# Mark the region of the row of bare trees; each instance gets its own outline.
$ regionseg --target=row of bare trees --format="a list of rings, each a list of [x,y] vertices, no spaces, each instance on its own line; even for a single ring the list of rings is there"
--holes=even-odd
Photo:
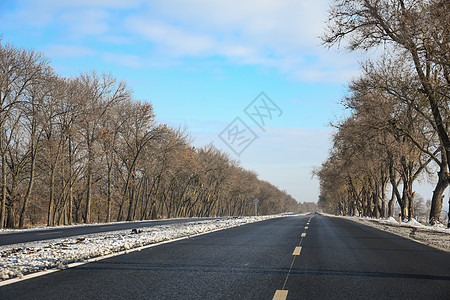
[[[259,199],[260,213],[267,214],[298,210],[298,204],[290,195],[267,182],[259,180],[256,174],[243,169],[225,154],[212,147],[198,149],[192,146],[185,131],[156,123],[152,105],[135,99],[126,84],[107,74],[88,73],[72,78],[65,78],[56,74],[44,56],[31,50],[20,49],[8,44],[2,44],[0,39],[0,153],[1,159],[0,206],[0,228],[22,227],[37,224],[53,225],[118,220],[135,220],[174,217],[247,215],[253,213],[253,199]]]
[[[449,171],[450,165],[450,16],[450,0],[355,0],[334,0],[330,11],[328,31],[322,39],[330,46],[343,42],[350,51],[359,49],[384,48],[384,55],[376,61],[368,61],[362,65],[362,76],[349,84],[349,95],[341,102],[350,112],[349,117],[335,125],[337,130],[333,138],[333,146],[328,159],[317,172],[321,185],[320,207],[341,214],[356,214],[378,217],[392,216],[395,202],[399,204],[403,218],[411,219],[414,215],[414,183],[422,178],[432,178],[435,186],[432,198],[429,222],[433,224],[438,221],[442,208],[444,192],[450,183]]]

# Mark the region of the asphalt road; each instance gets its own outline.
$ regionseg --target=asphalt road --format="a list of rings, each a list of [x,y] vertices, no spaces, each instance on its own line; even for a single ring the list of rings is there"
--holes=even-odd
[[[313,218],[306,237],[303,242],[304,250],[295,262],[286,286],[293,299],[298,299],[300,294],[302,299],[450,299],[450,254],[380,230],[343,219],[318,216]]]
[[[104,224],[98,225],[93,225],[69,227],[62,227],[53,229],[35,230],[7,233],[0,233],[0,246],[38,241],[61,238],[98,233],[122,230],[130,230],[134,228],[151,227],[163,225],[169,225],[195,221],[206,220],[215,218],[196,218],[190,219],[176,219],[133,222]]]
[[[0,298],[9,299],[273,299],[274,295],[289,299],[448,299],[450,294],[450,254],[431,248],[397,236],[346,220],[315,215],[311,216],[279,218],[237,227],[171,243],[128,254],[0,287]]]

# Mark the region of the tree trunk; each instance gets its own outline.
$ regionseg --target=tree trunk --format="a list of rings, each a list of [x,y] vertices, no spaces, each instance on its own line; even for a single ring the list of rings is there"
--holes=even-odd
[[[69,152],[69,177],[70,181],[69,198],[69,202],[68,225],[72,224],[73,220],[73,185],[75,181],[76,180],[72,179],[73,173],[73,167],[72,148],[72,141],[70,133],[69,136],[68,142]]]
[[[15,226],[15,211],[16,201],[16,197],[15,193],[11,193],[10,198],[11,203],[10,204],[8,208],[7,224],[6,225],[7,228],[14,228]],[[14,190],[15,190],[15,188],[11,189]]]
[[[403,221],[407,217],[410,222],[413,216],[413,204],[414,200],[415,192],[412,192],[412,182],[408,180],[409,181],[403,181],[403,191],[401,207],[402,209],[402,219]]]
[[[382,177],[381,188],[381,202],[382,200],[381,207],[381,216],[382,218],[386,218],[386,190],[385,192],[386,186],[386,182],[385,178],[386,178],[385,176],[383,179]]]
[[[87,187],[86,196],[86,207],[84,219],[85,219],[85,223],[90,223],[91,217],[91,209],[92,189],[92,169],[93,155],[92,150],[93,152],[92,146],[89,142],[88,145],[88,152],[87,173],[87,178],[86,189]]]
[[[6,187],[7,183],[6,168],[6,153],[2,153],[2,187],[1,206],[0,225],[0,229],[3,229],[5,224],[6,208]]]
[[[372,217],[376,217],[374,218],[379,219],[380,217],[379,207],[378,203],[378,199],[379,197],[377,193],[375,193],[377,192],[373,193],[373,210]]]
[[[443,202],[444,196],[443,194],[445,190],[449,184],[447,180],[443,181],[439,180],[434,191],[433,190],[433,195],[431,205],[429,220],[429,224],[434,225],[439,219],[442,209]]]
[[[408,183],[404,181],[403,184],[403,192],[401,202],[401,209],[402,217],[401,215],[402,221],[409,217],[409,201],[410,197],[408,194],[409,190],[408,185]]]
[[[47,225],[49,226],[53,226],[54,224],[53,225],[54,215],[53,217],[54,211],[54,171],[56,167],[54,166],[53,165],[51,169],[50,180],[50,188],[49,203],[47,221]]]
[[[410,220],[414,217],[413,202],[414,204],[415,193],[410,191],[408,194],[409,198],[408,203],[408,221],[412,221]]]
[[[396,197],[396,193],[395,192],[393,188],[391,198],[388,205],[388,217],[393,217],[395,201]]]
[[[390,214],[393,214],[394,210],[394,206],[395,202],[394,203],[394,198],[396,198],[399,204],[403,209],[402,203],[402,199],[399,192],[398,187],[398,183],[394,172],[394,168],[392,155],[390,155],[389,164],[389,178],[392,188],[392,192],[393,194],[391,198],[390,207]],[[403,214],[403,210],[402,208],[402,212]],[[403,216],[400,217],[403,218]]]
[[[117,221],[121,221],[123,217],[125,206],[124,206],[126,201],[128,197],[127,197],[129,190],[131,182],[131,172],[133,171],[130,171],[127,176],[127,178],[123,192],[121,204],[119,208],[118,219]],[[131,201],[133,200],[129,199],[130,201],[130,205],[129,210],[127,216],[127,221],[129,217],[131,212],[130,213]]]
[[[449,194],[449,198],[448,202],[449,206],[448,217],[448,222],[447,227],[450,228],[450,196]]]
[[[111,175],[112,167],[108,166],[107,181],[107,216],[106,221],[108,224],[111,220],[111,200],[112,202],[111,195]]]
[[[408,214],[407,204],[406,206],[404,202],[403,204],[403,200],[401,206],[400,204],[401,210],[401,221],[403,222]]]
[[[124,203],[124,199],[123,198],[120,204],[119,203],[119,208],[117,217],[116,221],[120,221],[122,220],[123,210]]]
[[[91,215],[90,213],[91,209],[91,198],[92,180],[92,176],[90,171],[88,171],[87,180],[87,184],[86,203],[85,218],[85,223],[90,223]]]
[[[128,187],[129,193],[129,197],[128,195],[129,200],[129,204],[127,216],[127,221],[132,221],[133,210],[134,206],[134,198],[135,186],[130,184],[129,189]]]
[[[434,225],[439,219],[441,212],[443,203],[444,193],[449,184],[447,169],[447,165],[442,162],[440,171],[438,173],[438,181],[434,190],[432,199],[429,220],[429,224]]]
[[[27,206],[31,193],[34,184],[35,164],[35,156],[36,158],[35,151],[32,155],[31,160],[30,173],[30,177],[28,186],[26,194],[24,200],[20,216],[19,223],[19,227],[23,229],[24,224],[24,220],[26,212]]]

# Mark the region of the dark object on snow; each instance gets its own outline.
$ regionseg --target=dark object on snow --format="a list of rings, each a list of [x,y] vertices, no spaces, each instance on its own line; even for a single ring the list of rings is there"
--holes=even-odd
[[[131,233],[133,234],[137,234],[142,232],[142,231],[135,228],[133,228]]]

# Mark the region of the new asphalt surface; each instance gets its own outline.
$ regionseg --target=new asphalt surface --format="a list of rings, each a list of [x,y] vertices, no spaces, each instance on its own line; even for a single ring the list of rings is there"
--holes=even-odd
[[[151,227],[163,225],[179,224],[188,222],[206,220],[215,218],[187,218],[183,219],[171,219],[165,220],[143,221],[136,222],[114,223],[96,225],[92,225],[68,227],[61,227],[53,229],[33,230],[19,232],[5,233],[0,234],[0,246],[38,241],[61,238],[98,233],[122,230],[130,230],[134,228]]]
[[[0,287],[0,299],[274,299],[286,299],[318,299],[450,299],[450,254],[348,220],[317,215],[307,215],[274,219],[233,228],[171,243],[103,260],[39,277]]]

